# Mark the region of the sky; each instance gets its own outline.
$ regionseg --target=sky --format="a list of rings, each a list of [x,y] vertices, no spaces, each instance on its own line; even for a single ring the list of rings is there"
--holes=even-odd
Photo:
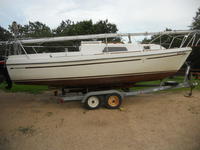
[[[125,32],[146,32],[161,31],[166,29],[164,28],[170,28],[174,30],[188,29],[197,10],[200,6],[200,0],[0,0],[0,26],[1,26],[7,29],[9,24],[13,21],[18,21],[16,22],[23,25],[28,23],[30,21],[39,21],[46,24],[53,29],[57,27],[61,22],[63,20],[69,19],[76,22],[77,21],[87,20],[91,19],[95,22],[102,20],[108,19],[109,22],[116,24],[118,28],[120,33]]]

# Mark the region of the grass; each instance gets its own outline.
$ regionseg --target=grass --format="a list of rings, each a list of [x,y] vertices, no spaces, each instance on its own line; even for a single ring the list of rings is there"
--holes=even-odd
[[[173,78],[167,78],[163,80],[163,82],[168,81],[175,81],[180,83],[183,82],[184,78],[183,76],[177,76]],[[161,81],[159,80],[155,80],[157,81],[150,81],[137,83],[136,85],[160,85],[161,83]],[[200,92],[200,81],[199,79],[195,79],[191,78],[193,79],[190,81],[195,82],[199,84],[196,86],[195,85],[195,90],[199,90]],[[179,88],[177,89],[173,89],[163,90],[166,91],[184,91],[189,89],[187,88]],[[130,89],[134,90],[140,90],[145,88],[147,87],[134,87]]]
[[[8,85],[5,83],[1,83],[0,85],[0,89],[8,92],[25,92],[34,94],[38,94],[43,92],[47,90],[48,90],[48,86],[32,85],[21,85],[13,84],[13,87],[9,90],[8,90],[4,88]]]
[[[47,90],[48,90],[48,86],[32,85],[21,85],[13,84],[13,86],[10,90],[6,90],[5,87],[6,87],[6,83],[2,83],[1,85],[0,83],[0,89],[8,92],[25,92],[34,94],[38,94],[43,92]],[[161,81],[159,80],[155,81],[153,81],[143,82],[138,83],[135,85],[160,85]],[[172,79],[167,78],[167,79],[163,80],[165,81],[174,80],[172,81],[182,82],[184,78],[185,77],[179,76],[176,77]],[[195,88],[195,90],[199,90],[200,92],[200,80],[198,79],[192,79],[193,82],[197,82],[198,84]],[[181,91],[188,90],[188,88],[180,88],[178,89],[171,89],[166,91]],[[147,87],[133,87],[130,89],[135,90],[140,90],[145,88]]]
[[[53,112],[47,112],[46,115],[47,116],[49,117],[53,115]]]
[[[20,128],[19,126],[17,130],[23,134],[26,135],[32,135],[35,131],[33,128],[33,126],[29,126],[23,127],[20,126]]]

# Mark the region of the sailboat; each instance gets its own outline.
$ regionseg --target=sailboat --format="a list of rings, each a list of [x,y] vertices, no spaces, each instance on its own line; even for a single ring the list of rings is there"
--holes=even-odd
[[[11,41],[9,44],[17,44],[21,50],[20,54],[9,55],[6,61],[6,65],[10,78],[14,83],[21,84],[26,84],[45,85],[62,87],[75,88],[106,87],[120,87],[132,85],[138,82],[145,81],[159,80],[170,76],[176,73],[184,63],[190,54],[192,50],[189,44],[185,44],[187,36],[197,32],[187,30],[177,31],[152,32],[136,33],[123,33],[101,34],[89,35],[69,36],[34,39],[27,39]],[[49,43],[67,41],[71,40],[77,40],[81,41],[77,51],[69,51],[66,47],[64,52],[59,52],[37,53],[35,50],[34,46],[27,46],[28,47],[32,47],[35,53],[30,54],[26,52],[26,44],[41,43]],[[147,44],[143,44],[138,42],[132,42],[130,37],[143,36],[149,36],[151,35],[157,35],[157,37],[165,35],[183,35],[183,40],[180,47],[163,47],[162,44],[155,44],[151,43]],[[107,39],[112,38],[120,38],[126,36],[130,41],[126,43],[117,43],[107,42]],[[194,43],[195,37],[194,37],[190,43]]]

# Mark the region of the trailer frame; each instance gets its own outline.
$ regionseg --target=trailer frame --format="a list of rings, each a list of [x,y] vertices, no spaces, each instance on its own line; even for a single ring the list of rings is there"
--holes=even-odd
[[[197,84],[196,82],[192,82],[191,79],[190,67],[186,62],[187,67],[185,73],[184,79],[182,83],[174,82],[176,81],[160,82],[162,83],[158,86],[142,89],[143,90],[129,91],[127,92],[116,89],[105,90],[91,91],[85,93],[79,92],[69,93],[71,92],[65,92],[64,93],[65,89],[62,89],[62,93],[59,97],[59,102],[63,103],[69,101],[81,101],[81,103],[85,104],[86,108],[89,109],[94,109],[98,108],[103,105],[110,109],[114,109],[119,108],[121,104],[123,99],[126,97],[135,96],[141,94],[145,94],[152,93],[165,90],[171,89],[186,88],[190,88],[190,90],[188,94],[184,96],[190,96],[192,95],[192,91]],[[108,103],[109,97],[113,98],[111,99]],[[143,87],[146,85],[139,85]],[[115,105],[114,101],[118,103]],[[113,99],[113,104],[112,106],[112,101]]]

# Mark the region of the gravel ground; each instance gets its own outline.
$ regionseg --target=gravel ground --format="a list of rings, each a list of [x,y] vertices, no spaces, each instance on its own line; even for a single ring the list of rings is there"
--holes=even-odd
[[[165,92],[153,94],[143,95],[127,98],[123,102],[121,109],[115,110],[109,110],[105,108],[89,111],[84,109],[80,103],[81,102],[69,102],[62,104],[57,104],[51,92],[44,92],[46,93],[36,95],[24,93],[7,93],[0,90],[0,150],[68,150],[66,149],[75,150],[134,150],[200,150],[200,92],[195,91],[192,97],[188,98],[184,97],[184,92]]]

